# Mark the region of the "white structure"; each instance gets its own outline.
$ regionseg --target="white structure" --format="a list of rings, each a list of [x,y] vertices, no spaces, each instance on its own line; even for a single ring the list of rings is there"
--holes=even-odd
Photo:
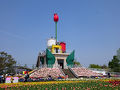
[[[51,49],[52,45],[56,45],[56,39],[52,38],[50,38],[49,40],[48,38],[47,44],[47,48],[50,49]]]
[[[67,64],[66,59],[69,55],[69,53],[53,53],[53,54],[55,57],[55,64],[52,66],[58,66],[58,65],[63,69],[68,69],[68,68]]]
[[[58,65],[63,69],[68,69],[68,68],[67,64],[66,59],[69,55],[69,53],[52,53],[55,57],[55,64],[54,62],[53,67],[57,67]],[[47,54],[43,53],[38,55],[37,64],[36,66],[39,67],[40,65],[40,58],[44,58],[44,63],[41,65],[46,66],[47,65],[46,62],[46,55]]]

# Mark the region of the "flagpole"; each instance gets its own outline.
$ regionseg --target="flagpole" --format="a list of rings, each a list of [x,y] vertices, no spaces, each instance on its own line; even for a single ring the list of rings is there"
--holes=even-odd
[[[57,43],[57,22],[55,22],[55,26],[56,32],[56,45]]]
[[[56,12],[54,15],[55,28],[55,33],[56,45],[57,43],[57,23],[59,19],[58,15],[57,14]]]

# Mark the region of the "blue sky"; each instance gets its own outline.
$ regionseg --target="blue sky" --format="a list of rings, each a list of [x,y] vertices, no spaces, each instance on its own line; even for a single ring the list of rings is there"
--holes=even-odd
[[[21,65],[28,64],[28,66],[31,66],[32,64],[36,64],[37,57],[40,50],[45,50],[45,49],[47,45],[47,39],[51,37],[51,36],[55,37],[55,24],[53,20],[53,17],[54,13],[58,13],[59,17],[58,28],[58,40],[61,41],[65,41],[67,45],[67,51],[69,52],[73,50],[75,50],[75,56],[78,62],[79,61],[83,66],[87,67],[90,64],[97,64],[101,65],[106,64],[111,60],[120,46],[120,0],[58,0],[60,1],[54,0],[0,0],[0,51],[4,51],[7,52],[13,56],[17,62],[21,64]]]

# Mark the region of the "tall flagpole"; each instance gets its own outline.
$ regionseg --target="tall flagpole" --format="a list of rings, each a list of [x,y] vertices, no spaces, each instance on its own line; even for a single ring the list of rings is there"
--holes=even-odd
[[[55,26],[56,32],[56,43],[57,41],[57,22],[55,22]]]
[[[59,18],[56,12],[54,15],[55,28],[55,33],[56,43],[57,45],[57,23]]]

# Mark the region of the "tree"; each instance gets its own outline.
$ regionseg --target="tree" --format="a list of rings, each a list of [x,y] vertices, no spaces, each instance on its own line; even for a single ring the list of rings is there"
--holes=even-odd
[[[13,56],[9,55],[5,52],[0,52],[0,73],[14,73],[15,71],[13,67],[16,63],[16,61],[11,57]]]
[[[33,69],[35,69],[35,65],[33,63],[32,68]]]
[[[91,64],[90,63],[89,68],[93,68],[102,69],[107,69],[108,68],[105,64],[101,65],[95,64]]]
[[[28,68],[27,63],[26,65],[25,63],[24,68]]]
[[[108,67],[104,64],[100,67],[103,69],[108,69]]]
[[[96,68],[101,69],[101,66],[97,64],[91,64],[90,63],[89,68]]]
[[[117,51],[117,57],[120,61],[120,47]]]
[[[113,56],[113,58],[110,62],[109,60],[108,67],[111,68],[111,71],[116,72],[120,72],[120,60],[116,57],[118,56]]]
[[[74,61],[74,65],[81,65],[80,62],[76,61]]]

